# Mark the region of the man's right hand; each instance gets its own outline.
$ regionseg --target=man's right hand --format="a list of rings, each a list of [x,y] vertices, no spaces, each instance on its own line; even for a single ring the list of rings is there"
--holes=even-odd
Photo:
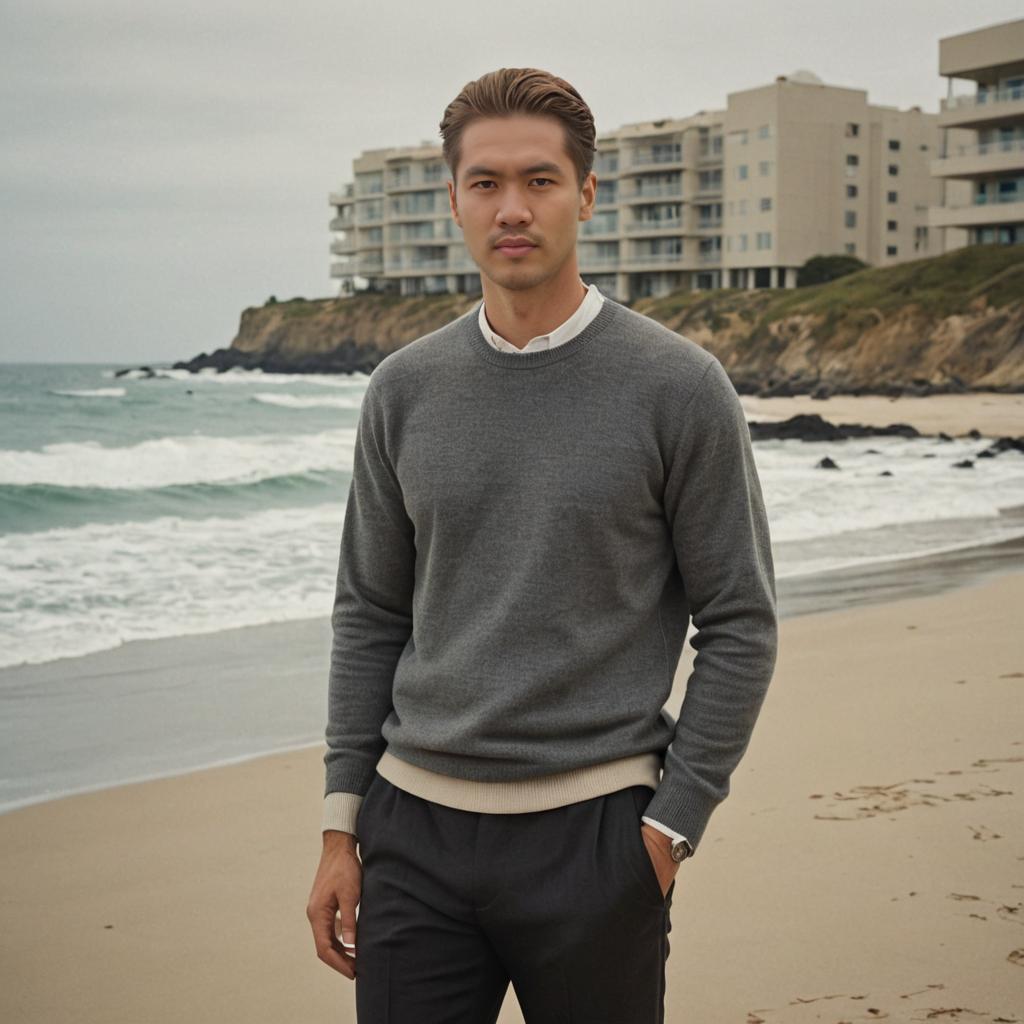
[[[307,906],[307,917],[312,927],[317,955],[324,962],[350,979],[354,979],[356,972],[356,907],[360,900],[362,884],[362,866],[356,851],[357,837],[351,833],[327,830],[323,832],[323,850]],[[341,942],[335,927],[340,910]]]

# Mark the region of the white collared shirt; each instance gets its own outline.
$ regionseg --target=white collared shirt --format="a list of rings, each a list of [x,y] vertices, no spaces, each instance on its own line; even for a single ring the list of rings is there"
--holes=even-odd
[[[517,354],[552,348],[569,340],[585,328],[600,310],[604,299],[596,284],[591,283],[579,307],[566,321],[547,334],[534,337],[521,349],[513,345],[494,331],[486,317],[484,303],[479,306],[479,323],[482,334],[497,350]]]

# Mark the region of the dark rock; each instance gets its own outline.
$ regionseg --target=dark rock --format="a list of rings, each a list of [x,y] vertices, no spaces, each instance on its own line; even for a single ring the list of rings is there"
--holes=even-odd
[[[777,422],[754,421],[749,423],[752,440],[795,439],[810,441],[830,441],[848,438],[880,435],[885,436],[920,437],[919,431],[907,424],[891,424],[887,427],[877,427],[858,424],[832,424],[817,414],[799,414]]]

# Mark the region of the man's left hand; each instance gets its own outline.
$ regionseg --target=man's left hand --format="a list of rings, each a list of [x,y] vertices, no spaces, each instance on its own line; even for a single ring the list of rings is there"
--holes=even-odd
[[[641,830],[643,840],[653,863],[662,892],[663,898],[667,897],[668,890],[681,864],[672,859],[670,849],[672,840],[669,836],[654,828],[646,823],[642,823]]]

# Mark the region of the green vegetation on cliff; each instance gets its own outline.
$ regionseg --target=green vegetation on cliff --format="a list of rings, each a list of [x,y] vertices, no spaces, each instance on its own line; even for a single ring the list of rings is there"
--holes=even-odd
[[[1024,246],[983,245],[883,268],[864,268],[820,284],[793,289],[682,291],[636,301],[631,307],[705,347],[721,360],[739,390],[763,393],[989,389],[1024,391]],[[479,302],[479,296],[443,295],[417,297],[363,293],[349,298],[273,301],[243,311],[239,333],[229,348],[206,358],[208,365],[244,365],[276,370],[335,372],[370,370],[390,352],[462,315]]]

